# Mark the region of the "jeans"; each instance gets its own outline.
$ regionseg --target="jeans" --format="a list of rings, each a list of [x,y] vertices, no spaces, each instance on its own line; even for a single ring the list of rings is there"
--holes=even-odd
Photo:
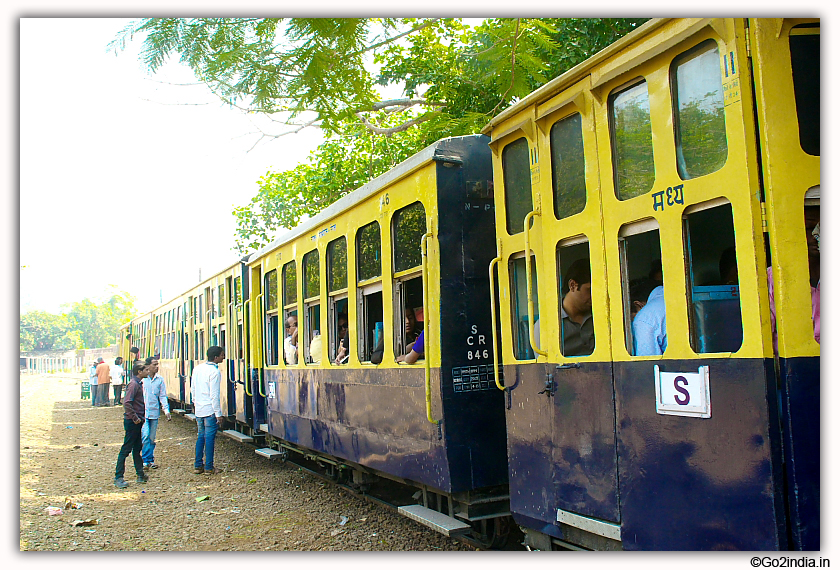
[[[196,421],[198,428],[198,432],[196,445],[195,462],[194,467],[208,470],[214,468],[214,448],[215,438],[218,427],[218,421],[214,414],[206,417],[196,417]]]
[[[137,425],[131,420],[124,418],[125,439],[119,452],[116,466],[115,479],[123,478],[125,471],[125,465],[128,455],[132,453],[135,470],[138,477],[144,477],[142,456],[141,455],[141,433],[142,425]]]
[[[98,397],[98,384],[93,384],[92,382],[90,386],[91,394],[91,403],[92,407],[97,405]]]
[[[142,427],[141,436],[142,434],[142,458],[144,463],[153,463],[154,459],[154,454],[156,434],[159,418],[155,419],[148,419],[148,417]]]
[[[114,405],[119,405],[123,402],[121,401],[122,391],[123,385],[119,384],[121,385],[113,385],[114,397]]]

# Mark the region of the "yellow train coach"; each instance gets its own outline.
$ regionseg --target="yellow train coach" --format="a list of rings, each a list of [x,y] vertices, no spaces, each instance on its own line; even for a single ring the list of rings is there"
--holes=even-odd
[[[498,279],[499,354],[507,399],[507,426],[511,511],[534,548],[666,549],[819,549],[819,113],[820,25],[817,19],[654,19],[496,116],[483,132],[491,136],[495,185],[497,251],[489,277]]]

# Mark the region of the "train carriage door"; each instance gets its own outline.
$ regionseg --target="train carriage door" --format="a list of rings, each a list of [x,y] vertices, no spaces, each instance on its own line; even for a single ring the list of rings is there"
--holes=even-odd
[[[773,338],[777,360],[783,433],[787,498],[793,548],[817,551],[820,547],[820,360],[819,295],[820,128],[820,21],[816,19],[750,19],[750,30],[763,175],[769,249],[768,282],[773,284],[772,297],[768,302],[775,312]]]
[[[590,82],[587,77],[536,108],[536,120],[540,135],[540,170],[542,243],[544,263],[540,296],[544,306],[540,320],[539,344],[548,353],[546,375],[552,379],[553,428],[553,486],[556,497],[554,515],[556,523],[580,528],[585,518],[598,519],[595,534],[614,540],[618,538],[619,509],[615,431],[615,412],[608,287],[605,272],[599,173],[592,98],[588,90]]]

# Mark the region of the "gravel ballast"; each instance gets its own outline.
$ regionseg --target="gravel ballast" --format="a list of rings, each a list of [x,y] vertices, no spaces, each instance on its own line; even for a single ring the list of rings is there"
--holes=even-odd
[[[117,489],[113,483],[116,458],[124,436],[121,407],[92,408],[89,400],[80,400],[80,384],[85,374],[38,375],[24,374],[20,378],[20,551],[133,550],[162,551],[252,551],[275,550],[314,551],[453,551],[474,549],[437,533],[386,508],[360,499],[288,464],[270,461],[255,454],[255,448],[221,436],[216,439],[216,467],[222,471],[214,475],[195,475],[192,468],[196,429],[193,422],[173,414],[172,421],[160,420],[155,458],[160,468],[148,471],[149,483],[136,484],[131,456],[126,463],[127,490]],[[60,507],[64,514],[48,515],[47,507]],[[89,526],[73,526],[74,521],[97,521]],[[64,508],[72,502],[81,508]]]

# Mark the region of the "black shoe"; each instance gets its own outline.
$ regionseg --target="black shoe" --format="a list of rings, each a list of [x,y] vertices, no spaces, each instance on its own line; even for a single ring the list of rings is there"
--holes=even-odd
[[[119,477],[114,480],[114,482],[115,486],[121,489],[127,488],[130,484],[126,482],[123,477]]]
[[[149,479],[147,476],[143,475],[144,476],[138,476],[136,482],[145,484],[146,483],[150,480]]]
[[[204,474],[209,475],[213,475],[219,472],[219,470],[215,468],[211,468],[207,469],[204,469]]]
[[[195,473],[193,474],[201,474],[205,472],[204,468],[202,467],[196,467],[193,472]]]

